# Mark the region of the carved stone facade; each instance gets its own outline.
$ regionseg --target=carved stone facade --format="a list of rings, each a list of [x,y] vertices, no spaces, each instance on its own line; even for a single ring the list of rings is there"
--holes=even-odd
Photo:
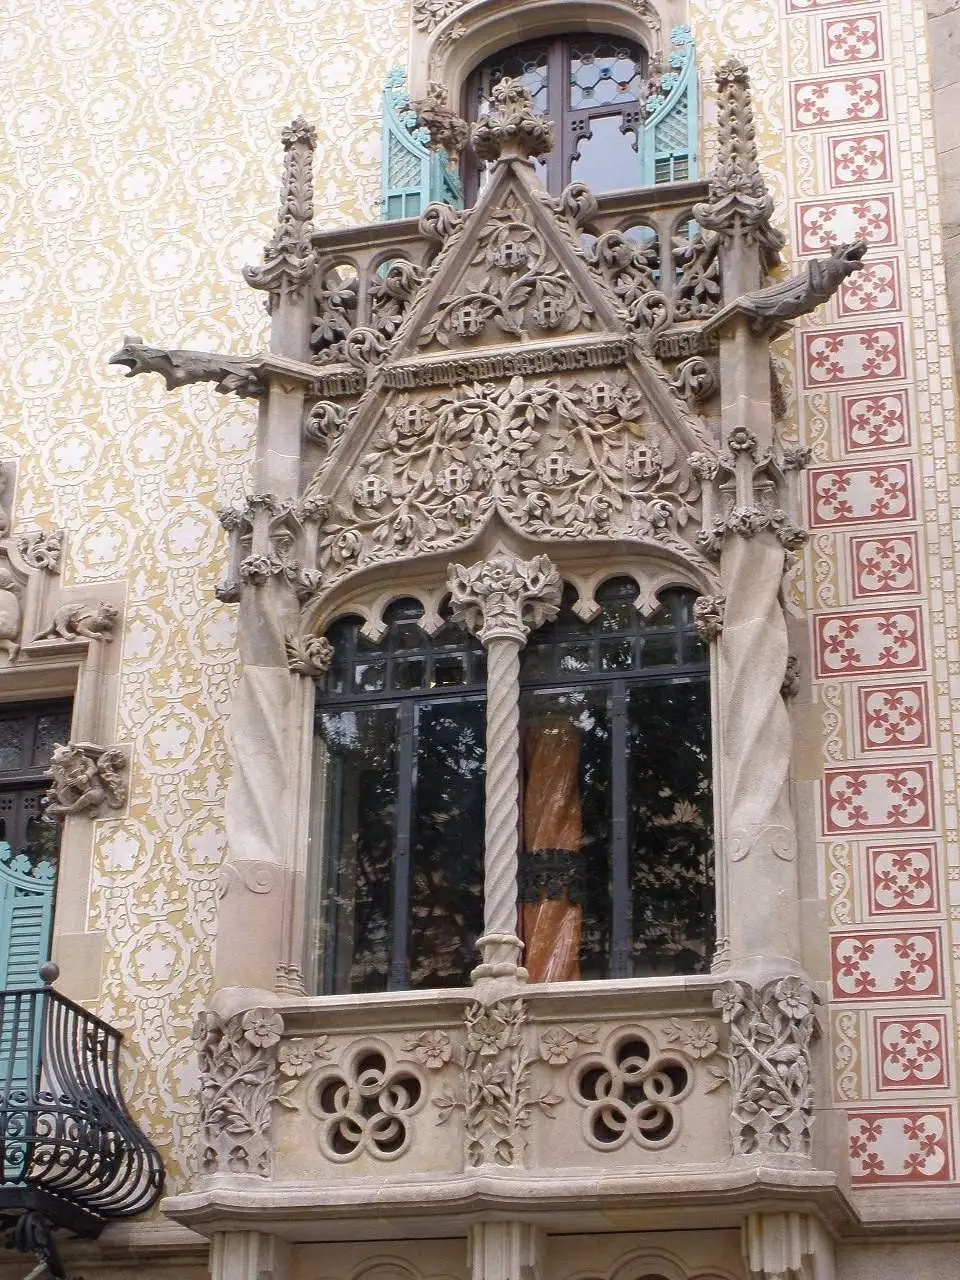
[[[421,219],[357,227],[374,207],[375,89],[390,58],[405,65],[420,125],[451,158],[463,150],[466,75],[495,49],[569,28],[569,7],[488,0],[432,0],[353,7],[345,21],[322,1],[306,27],[302,4],[133,8],[122,37],[98,2],[54,22],[18,11],[4,53],[23,67],[6,115],[14,206],[30,215],[0,271],[0,311],[16,395],[0,482],[0,700],[77,694],[71,738],[55,755],[48,816],[65,820],[54,946],[79,1000],[125,1026],[124,1060],[171,1169],[166,1218],[65,1246],[74,1272],[229,1280],[602,1280],[851,1280],[898,1271],[936,1272],[938,1239],[954,1239],[957,1112],[949,998],[952,747],[953,419],[922,42],[914,14],[891,0],[849,14],[828,3],[682,5],[624,0],[578,9],[576,27],[645,44],[644,91],[631,132],[670,89],[670,27],[689,20],[696,45],[709,176],[595,197],[580,180],[552,199],[536,178],[553,130],[516,82],[498,85],[468,153],[489,167],[474,209],[431,205]],[[711,972],[560,984],[525,981],[517,904],[521,839],[520,653],[567,596],[581,620],[597,617],[610,577],[635,580],[638,611],[651,620],[666,589],[695,593],[686,642],[711,666],[717,947]],[[423,602],[422,630],[439,635],[451,616],[479,638],[486,664],[485,921],[469,988],[305,996],[303,944],[328,945],[315,907],[321,790],[333,765],[314,744],[314,690],[333,684],[329,625],[359,616],[362,642],[376,642],[398,598]],[[261,262],[242,273],[261,298],[235,305],[223,292],[257,220],[268,115],[284,101],[308,111],[283,131],[280,209]],[[198,1006],[200,1053],[199,1088],[181,1042]],[[20,296],[35,297],[33,329],[10,319]],[[35,53],[53,40],[61,85]],[[199,1124],[199,1168],[185,1155]]]

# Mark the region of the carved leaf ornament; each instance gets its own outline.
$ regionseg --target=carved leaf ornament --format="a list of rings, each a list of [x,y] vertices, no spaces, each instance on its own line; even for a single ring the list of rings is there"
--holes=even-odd
[[[700,487],[666,429],[649,419],[642,396],[635,388],[612,378],[585,383],[527,382],[516,376],[506,386],[480,382],[420,403],[399,395],[388,419],[359,465],[350,499],[337,508],[322,530],[319,555],[325,581],[353,567],[462,545],[496,509],[517,528],[533,536],[570,539],[618,536],[657,539],[677,548],[677,533],[693,517]]]

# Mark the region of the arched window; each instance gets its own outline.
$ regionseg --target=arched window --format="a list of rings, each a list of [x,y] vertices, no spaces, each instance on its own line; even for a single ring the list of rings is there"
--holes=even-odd
[[[693,624],[694,592],[664,591],[659,612],[648,621],[635,609],[636,586],[630,579],[609,580],[595,593],[600,613],[588,624],[574,612],[575,594],[567,590],[558,620],[533,632],[521,657],[521,720],[524,760],[520,890],[525,962],[534,981],[701,972],[709,965],[714,932],[713,843],[708,657]]]
[[[568,588],[557,620],[533,632],[521,654],[521,814],[518,924],[532,981],[700,972],[709,965],[713,939],[712,807],[708,657],[693,625],[693,592],[667,590],[656,615],[647,620],[635,609],[636,584],[618,577],[597,590],[598,615],[588,624],[575,613],[576,593]],[[386,610],[386,635],[376,643],[364,638],[361,618],[342,618],[328,630],[335,655],[327,686],[317,695],[311,904],[308,967],[322,993],[467,985],[481,932],[484,843],[485,655],[479,642],[448,620],[432,637],[421,628],[422,606],[402,599]]]
[[[504,77],[520,79],[530,91],[535,111],[555,121],[558,139],[553,153],[539,160],[541,180],[556,196],[570,180],[584,181],[596,194],[640,185],[636,136],[645,114],[647,54],[640,44],[619,36],[581,32],[512,45],[488,58],[473,71],[466,84],[465,117],[474,122],[487,109],[493,87]],[[479,165],[469,152],[465,162],[465,198],[472,204],[479,182]]]
[[[314,886],[308,961],[321,992],[334,993],[466,985],[477,961],[476,940],[482,931],[485,655],[480,643],[449,621],[431,637],[421,628],[422,606],[416,600],[399,600],[386,611],[387,635],[376,644],[363,637],[360,618],[339,620],[328,632],[335,654],[326,690],[317,695],[313,840],[322,880]]]

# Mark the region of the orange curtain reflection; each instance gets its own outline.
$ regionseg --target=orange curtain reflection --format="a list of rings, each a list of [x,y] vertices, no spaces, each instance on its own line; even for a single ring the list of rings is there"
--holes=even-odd
[[[578,730],[564,717],[544,719],[527,727],[524,738],[525,782],[523,813],[523,877],[519,932],[525,945],[524,963],[532,982],[577,980],[580,976],[579,953],[583,915],[581,905],[570,899],[571,861],[579,858],[582,844],[582,820],[579,787],[580,740]]]

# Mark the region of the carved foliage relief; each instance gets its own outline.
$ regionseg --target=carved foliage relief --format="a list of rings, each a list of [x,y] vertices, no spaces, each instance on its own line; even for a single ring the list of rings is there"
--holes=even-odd
[[[690,557],[700,488],[676,442],[654,418],[639,390],[622,374],[590,380],[530,382],[518,377],[505,384],[476,383],[421,401],[400,394],[390,405],[383,425],[340,493],[340,499],[320,533],[319,560],[325,583],[354,567],[462,545],[497,510],[511,525],[536,538],[627,538],[657,542]]]

